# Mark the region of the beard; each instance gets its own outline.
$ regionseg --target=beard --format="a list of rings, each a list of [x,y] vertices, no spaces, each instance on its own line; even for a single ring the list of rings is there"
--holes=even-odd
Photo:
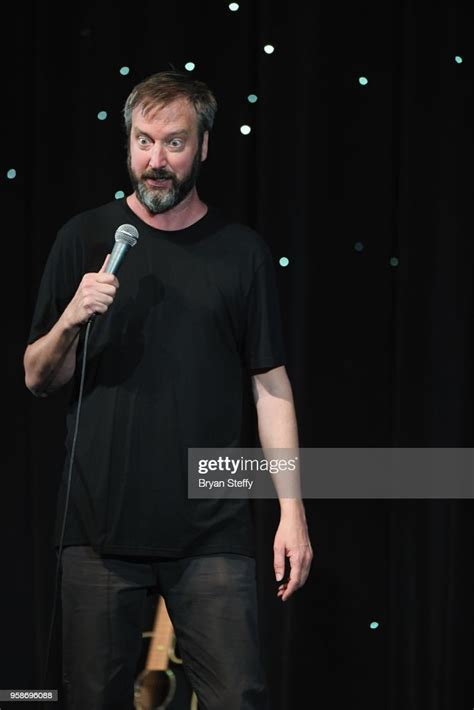
[[[159,214],[170,210],[183,201],[185,197],[189,194],[195,185],[199,172],[201,164],[200,156],[201,152],[199,147],[194,157],[190,172],[180,181],[174,173],[164,168],[160,169],[149,169],[139,177],[132,169],[130,151],[128,152],[127,165],[130,179],[134,190],[138,199],[148,210],[151,214]],[[166,179],[171,181],[171,187],[165,188],[150,186],[146,183],[147,179],[159,180],[160,179]]]

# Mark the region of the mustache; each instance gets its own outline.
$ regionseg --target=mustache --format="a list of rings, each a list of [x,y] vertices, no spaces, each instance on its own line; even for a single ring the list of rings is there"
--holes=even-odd
[[[149,171],[148,171],[142,175],[142,179],[151,179],[155,180],[164,179],[169,179],[174,180],[175,177],[173,173],[171,173],[164,169],[158,169]]]

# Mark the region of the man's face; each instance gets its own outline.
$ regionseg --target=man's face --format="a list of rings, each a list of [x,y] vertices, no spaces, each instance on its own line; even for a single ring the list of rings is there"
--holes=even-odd
[[[144,118],[139,107],[133,113],[127,164],[130,177],[137,198],[151,213],[156,214],[166,212],[180,203],[192,192],[199,172],[201,161],[206,158],[208,135],[206,131],[201,146],[199,145],[196,110],[185,98],[180,98],[163,107],[153,110]]]

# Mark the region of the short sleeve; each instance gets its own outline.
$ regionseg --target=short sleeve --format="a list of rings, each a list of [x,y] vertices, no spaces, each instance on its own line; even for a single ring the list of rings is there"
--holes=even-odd
[[[48,256],[41,279],[34,309],[27,342],[30,344],[48,332],[58,319],[73,296],[81,278],[80,273],[79,256],[76,252],[75,241],[71,232],[63,227],[58,233]]]
[[[246,323],[243,352],[245,364],[248,369],[271,368],[286,364],[282,332],[278,290],[275,271],[270,251],[266,249],[264,258],[255,271],[247,300],[246,315]]]

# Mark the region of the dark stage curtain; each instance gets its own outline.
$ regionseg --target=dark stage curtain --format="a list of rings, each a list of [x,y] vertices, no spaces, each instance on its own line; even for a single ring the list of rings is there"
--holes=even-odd
[[[226,2],[124,3],[109,2],[53,3],[27,0],[10,6],[3,25],[3,114],[1,195],[6,222],[3,233],[8,359],[7,462],[3,470],[2,641],[1,688],[39,688],[53,598],[55,563],[51,540],[63,446],[66,392],[38,401],[24,387],[22,359],[39,279],[57,229],[73,214],[113,199],[116,190],[129,191],[120,111],[131,86],[149,73],[195,61],[195,75],[211,84],[220,106],[200,182],[200,196],[260,230],[275,256],[288,358],[303,447],[473,447],[473,224],[472,217],[473,115],[470,97],[473,89],[471,4],[465,0],[365,0],[355,3],[241,1],[239,12],[230,12]],[[462,710],[473,707],[473,507],[471,499],[308,499],[307,514],[316,557],[306,586],[283,606],[275,596],[271,549],[279,509],[276,501],[256,501],[262,636],[274,710],[356,708],[362,710]],[[60,687],[60,618],[53,639],[48,687]],[[242,123],[252,126],[250,135],[240,133]],[[106,122],[96,119],[100,110],[109,112]],[[259,97],[253,105],[246,99],[251,92]]]

